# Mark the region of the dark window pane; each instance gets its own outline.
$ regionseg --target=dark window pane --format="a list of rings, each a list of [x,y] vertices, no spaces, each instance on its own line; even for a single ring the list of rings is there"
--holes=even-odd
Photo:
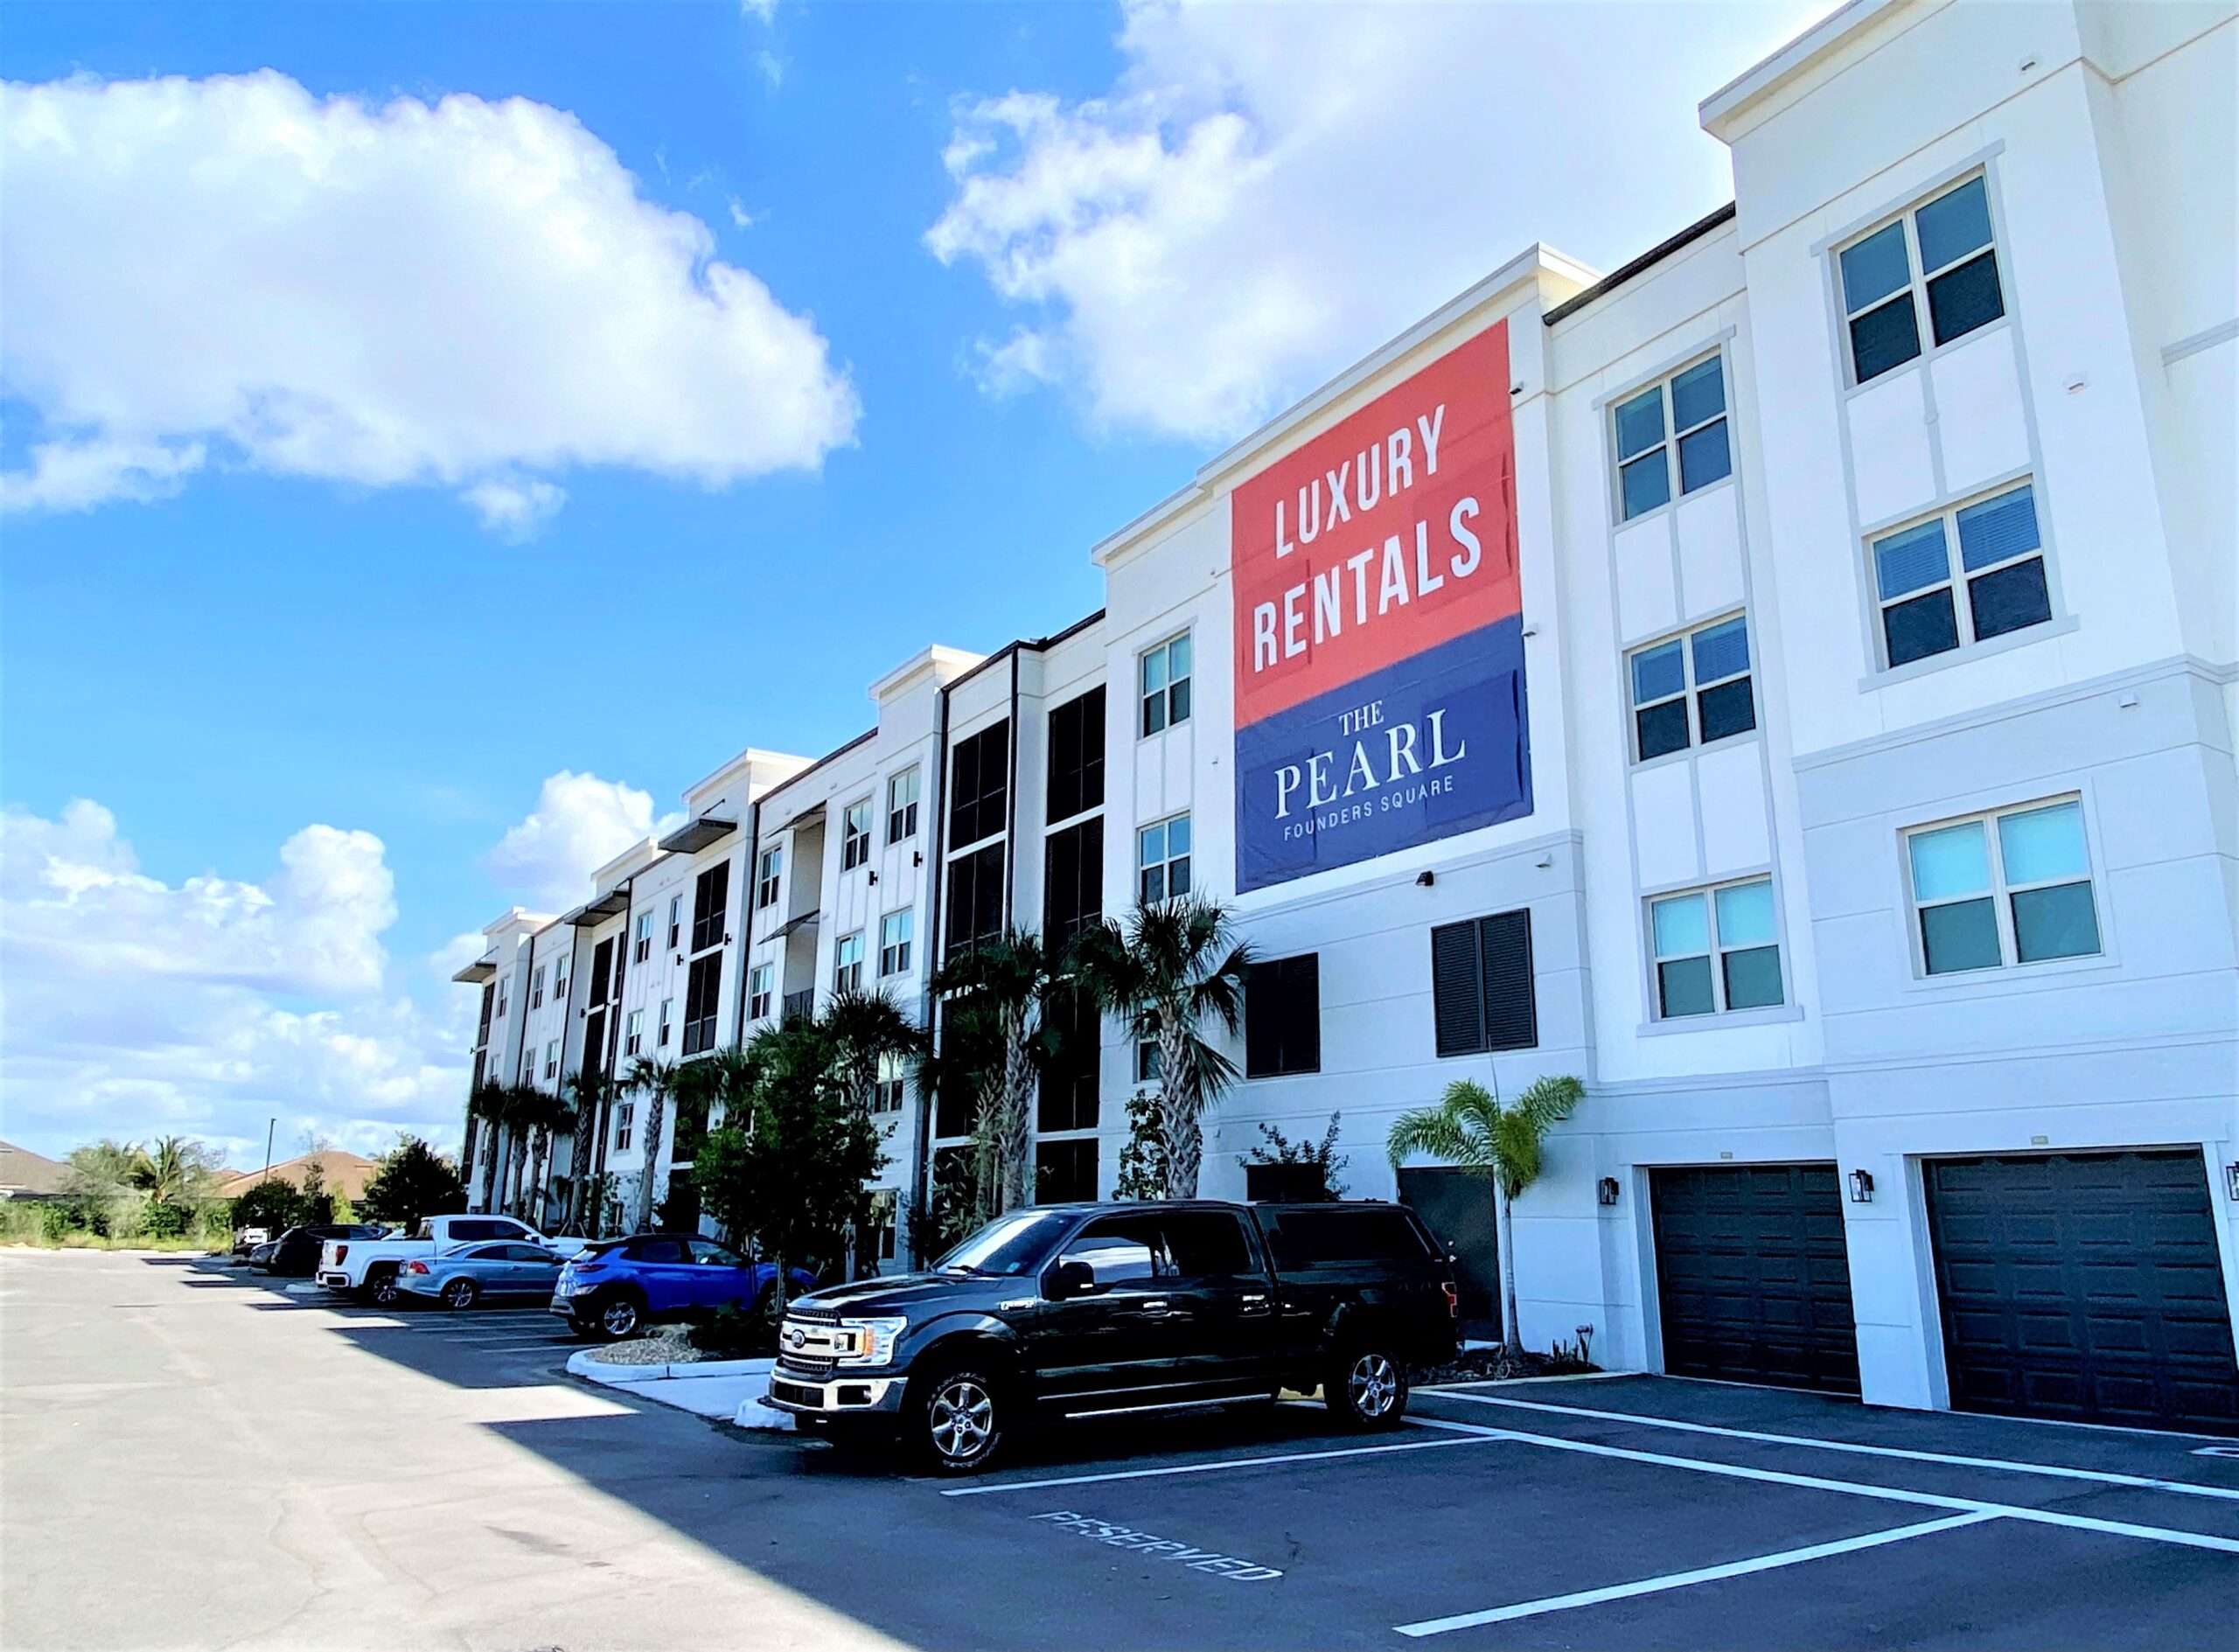
[[[1659,1014],[1665,1019],[1711,1014],[1714,1008],[1711,961],[1706,956],[1658,963]]]
[[[1168,893],[1170,897],[1178,898],[1191,893],[1191,858],[1185,855],[1170,861],[1168,868]]]
[[[1660,449],[1621,468],[1624,516],[1629,519],[1667,503],[1671,496],[1667,459]]]
[[[1783,1001],[1778,948],[1774,945],[1727,952],[1722,958],[1727,1009],[1733,1010],[1776,1006]]]
[[[1856,381],[1862,384],[1915,359],[1921,352],[1916,318],[1910,294],[1906,292],[1892,302],[1856,318],[1849,324]]]
[[[1110,1230],[1099,1223],[1075,1239],[1067,1248],[1062,1261],[1085,1263],[1092,1270],[1095,1284],[1099,1289],[1119,1285],[1147,1283],[1154,1274],[1149,1245],[1128,1234]],[[1037,1185],[1037,1202],[1044,1199]]]
[[[1161,732],[1166,726],[1166,697],[1163,689],[1145,697],[1142,705],[1142,734],[1147,736]]]
[[[1036,1202],[1045,1204],[1093,1201],[1097,1195],[1097,1142],[1092,1140],[1038,1143],[1036,1150],[1034,1195]]]
[[[1168,691],[1169,710],[1169,722],[1177,724],[1189,719],[1191,714],[1191,679],[1186,677],[1175,680]]]
[[[1906,286],[1910,275],[1909,262],[1901,222],[1893,223],[1842,252],[1839,258],[1846,314],[1854,314],[1871,303]]]
[[[1045,1052],[1039,1087],[1036,1127],[1044,1133],[1095,1128],[1099,1115],[1101,1019],[1092,995],[1078,989],[1064,988],[1053,993],[1044,1014]]]
[[[1938,345],[1948,343],[2000,317],[2004,312],[1995,253],[1987,252],[1930,281],[1927,288],[1933,334]]]
[[[1721,362],[1716,356],[1675,376],[1671,382],[1673,429],[1684,431],[1724,412],[1726,408]]]
[[[2040,539],[2032,489],[2026,484],[1958,511],[1957,521],[1963,567],[1970,572],[2039,548]]]
[[[1948,548],[1941,517],[1877,540],[1873,543],[1878,594],[1885,602],[1948,580],[1950,575]]]
[[[2102,949],[2089,881],[2013,893],[2011,896],[2018,956],[2024,962],[2097,953]]]
[[[1742,677],[1700,692],[1696,698],[1702,741],[1707,742],[1751,730],[1756,727],[1751,678]]]
[[[1690,739],[1685,701],[1683,697],[1636,712],[1639,760],[1643,762],[1687,747]]]
[[[1615,411],[1617,450],[1620,459],[1628,459],[1662,442],[1664,433],[1662,391],[1657,387],[1620,404]]]
[[[1261,961],[1250,965],[1245,982],[1246,1077],[1258,1077],[1319,1071],[1319,997],[1318,954],[1304,954],[1294,958]]]
[[[1984,179],[1977,177],[1921,207],[1916,215],[1916,231],[1924,269],[1935,270],[1990,242],[1991,232]]]
[[[1989,898],[1983,898],[1922,909],[1919,916],[1927,970],[1930,975],[1997,966],[2002,963],[1993,903]]]
[[[1632,656],[1631,669],[1634,704],[1638,705],[1680,694],[1685,685],[1684,648],[1682,642],[1676,641],[1643,651]]]
[[[1968,582],[1968,593],[1976,638],[1984,639],[2040,623],[2051,617],[2042,558],[2033,558],[1973,578]]]
[[[1682,493],[1690,492],[1729,476],[1731,470],[1727,423],[1722,419],[1680,438],[1679,451]]]
[[[1885,609],[1882,616],[1889,666],[1894,667],[1957,647],[1958,640],[1951,592],[1947,589]]]
[[[1252,1258],[1240,1223],[1235,1215],[1219,1210],[1175,1210],[1160,1217],[1168,1251],[1177,1275],[1183,1279],[1224,1278],[1250,1271]]]
[[[1044,938],[1052,946],[1062,946],[1100,917],[1103,871],[1103,819],[1097,817],[1050,835],[1045,847],[1044,908]]]

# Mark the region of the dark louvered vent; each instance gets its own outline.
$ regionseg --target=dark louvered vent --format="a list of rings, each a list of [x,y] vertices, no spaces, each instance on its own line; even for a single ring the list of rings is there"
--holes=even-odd
[[[1483,999],[1476,920],[1436,927],[1432,931],[1433,990],[1437,1055],[1444,1056],[1484,1050]]]
[[[1442,1056],[1536,1047],[1537,1028],[1529,911],[1518,910],[1433,928],[1432,933],[1436,1052]]]

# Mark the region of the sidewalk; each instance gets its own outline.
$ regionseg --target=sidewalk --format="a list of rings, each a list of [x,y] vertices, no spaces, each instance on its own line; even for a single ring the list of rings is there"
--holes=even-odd
[[[572,1375],[705,1417],[722,1418],[744,1428],[785,1432],[794,1428],[792,1416],[760,1405],[775,1361],[770,1358],[639,1365],[614,1364],[595,1359],[596,1349],[585,1349],[570,1356],[566,1369]]]

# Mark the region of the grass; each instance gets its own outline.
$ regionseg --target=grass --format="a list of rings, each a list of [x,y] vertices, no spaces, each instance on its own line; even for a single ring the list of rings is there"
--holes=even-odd
[[[230,1240],[190,1225],[185,1233],[157,1235],[144,1232],[136,1220],[138,1208],[122,1202],[115,1210],[103,1212],[103,1223],[111,1230],[101,1234],[80,1223],[85,1212],[73,1213],[68,1206],[45,1201],[12,1201],[0,1207],[0,1246],[50,1250],[141,1251],[215,1254],[230,1248]]]

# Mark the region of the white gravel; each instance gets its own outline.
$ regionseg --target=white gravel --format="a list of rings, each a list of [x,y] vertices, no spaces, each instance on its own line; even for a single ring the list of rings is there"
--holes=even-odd
[[[594,1363],[621,1365],[645,1365],[699,1363],[705,1356],[689,1342],[683,1329],[663,1329],[651,1335],[610,1344],[592,1351],[591,1358]]]

